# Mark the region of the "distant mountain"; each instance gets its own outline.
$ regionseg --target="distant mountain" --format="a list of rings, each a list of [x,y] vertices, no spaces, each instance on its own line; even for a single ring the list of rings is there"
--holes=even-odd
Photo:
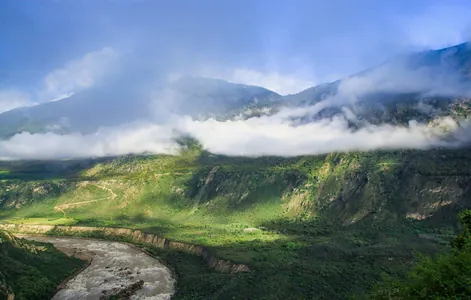
[[[225,81],[205,78],[185,77],[168,84],[160,86],[152,95],[142,93],[142,86],[125,86],[115,83],[111,83],[75,94],[68,98],[31,107],[19,108],[0,114],[0,138],[7,138],[17,133],[24,132],[54,132],[60,134],[74,132],[91,133],[103,126],[114,126],[139,120],[154,120],[167,117],[169,113],[185,114],[196,117],[214,114],[222,114],[227,111],[255,103],[270,103],[281,99],[280,95],[261,87],[230,83]]]
[[[285,101],[292,105],[312,105],[319,101],[343,92],[351,92],[358,102],[376,100],[380,95],[385,102],[391,97],[394,101],[399,95],[418,96],[427,94],[437,96],[467,94],[471,93],[470,83],[471,77],[471,42],[462,44],[437,50],[430,50],[398,57],[390,60],[377,67],[366,70],[334,82],[321,84],[307,89],[296,94],[285,96]],[[438,89],[437,83],[443,85],[443,89]]]
[[[216,116],[248,106],[256,105],[271,105],[277,102],[283,98],[278,94],[262,87],[230,83],[222,80],[197,77],[184,77],[174,82],[162,90],[161,98],[169,102],[172,110],[179,114],[185,114],[204,117],[209,116]]]
[[[311,106],[324,101],[317,111],[300,119],[303,123],[321,119],[342,116],[350,121],[352,127],[361,127],[364,122],[375,124],[387,123],[392,124],[406,124],[412,119],[421,122],[429,122],[437,117],[449,116],[455,119],[464,118],[471,115],[471,46],[468,42],[457,46],[436,50],[432,50],[399,57],[390,60],[377,67],[366,70],[343,79],[313,87],[296,94],[290,95],[284,97],[283,105],[295,107]]]
[[[276,93],[262,87],[230,83],[222,80],[196,77],[184,77],[168,84],[153,88],[154,92],[149,94],[149,85],[142,84],[142,80],[136,80],[125,85],[114,82],[75,94],[66,99],[25,108],[20,108],[0,114],[0,138],[7,138],[19,132],[53,132],[61,134],[73,132],[91,133],[104,126],[114,126],[140,120],[164,121],[171,114],[187,115],[201,119],[212,117],[221,120],[237,117],[247,118],[256,116],[273,114],[282,106],[300,107],[311,106],[325,100],[324,105],[316,112],[301,118],[300,122],[310,122],[314,120],[341,115],[353,122],[351,126],[358,127],[365,121],[375,124],[384,123],[398,124],[407,122],[412,118],[427,122],[438,116],[458,116],[469,115],[471,94],[471,46],[468,42],[455,46],[437,50],[424,51],[394,58],[378,66],[330,83],[326,83],[304,90],[299,93],[282,97]]]

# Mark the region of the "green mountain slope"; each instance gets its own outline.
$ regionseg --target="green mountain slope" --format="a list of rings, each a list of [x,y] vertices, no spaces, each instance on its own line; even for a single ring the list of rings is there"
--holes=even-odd
[[[22,299],[27,300],[38,299],[46,299],[52,296],[58,285],[65,279],[81,268],[86,262],[73,257],[69,257],[65,254],[55,249],[51,244],[47,244],[28,241],[17,238],[5,231],[0,231],[0,299]]]
[[[249,291],[259,299],[314,299],[319,298],[342,299],[347,295],[364,291],[380,278],[382,272],[402,274],[414,259],[416,252],[431,253],[446,247],[456,225],[455,213],[463,208],[471,206],[471,150],[406,151],[334,154],[315,157],[280,158],[276,157],[252,158],[230,158],[206,153],[194,145],[179,156],[130,156],[85,163],[74,161],[40,167],[40,162],[24,162],[21,169],[17,162],[10,170],[7,162],[3,164],[0,218],[5,222],[37,224],[65,224],[133,227],[174,239],[209,246],[220,257],[249,265],[254,272],[248,275],[226,275],[218,280],[222,290],[216,299],[226,299],[230,296],[241,299],[248,295],[237,291]],[[28,166],[33,166],[27,178]],[[18,179],[17,169],[23,179]],[[49,178],[38,181],[41,176]]]
[[[179,140],[182,147],[180,155],[129,156],[82,160],[52,161],[20,161],[0,163],[0,222],[9,223],[132,227],[172,239],[207,246],[219,257],[248,265],[253,272],[246,274],[220,274],[201,268],[194,262],[182,267],[188,260],[173,253],[157,253],[170,258],[186,285],[177,293],[180,299],[341,299],[354,294],[363,293],[379,280],[382,272],[401,276],[420,253],[430,254],[447,248],[457,228],[456,213],[471,206],[471,151],[468,146],[457,149],[410,150],[338,153],[325,155],[287,158],[277,157],[228,157],[209,153],[190,138]],[[298,121],[305,122],[342,115],[353,129],[373,124],[406,125],[411,119],[434,126],[434,119],[446,117],[468,122],[471,115],[470,97],[451,95],[429,94],[425,91],[379,91],[363,94],[353,102],[338,102]],[[177,84],[178,93],[171,93],[175,99],[201,96],[188,111],[207,110],[206,104],[216,102],[222,97],[229,102],[220,103],[213,113],[222,120],[242,113],[247,117],[274,113],[282,103],[297,106],[314,104],[336,93],[342,81],[313,88],[280,101],[277,95],[264,89],[213,81],[203,90],[200,80],[180,81],[184,88]],[[443,50],[453,59],[445,66],[447,70],[458,62],[458,72],[465,83],[469,64],[468,50],[466,46],[424,53],[405,63],[413,69],[442,67]],[[367,76],[369,70],[354,76]],[[197,285],[188,283],[196,280]]]

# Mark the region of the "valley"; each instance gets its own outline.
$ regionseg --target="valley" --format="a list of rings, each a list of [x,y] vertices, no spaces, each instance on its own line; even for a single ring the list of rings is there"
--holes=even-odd
[[[90,161],[64,161],[63,165],[31,161],[3,163],[2,200],[0,217],[3,224],[31,224],[121,227],[132,228],[174,240],[208,247],[218,258],[250,266],[250,273],[222,273],[208,268],[200,258],[184,251],[151,249],[175,270],[177,278],[175,299],[246,299],[251,296],[261,299],[343,299],[349,295],[361,294],[379,280],[382,273],[402,275],[419,253],[430,254],[446,250],[456,231],[456,213],[470,205],[468,201],[471,192],[470,155],[469,150],[383,151],[367,153],[335,153],[323,156],[287,158],[272,157],[252,158],[218,156],[206,152],[194,143],[177,156],[131,156]],[[17,174],[29,174],[31,179],[16,179]]]
[[[50,72],[37,79],[40,59],[18,59],[17,82],[10,86],[9,72],[15,73],[15,64],[0,73],[0,300],[78,299],[275,300],[350,299],[389,300],[412,299],[469,299],[471,268],[471,42],[434,48],[382,49],[394,57],[379,64],[379,58],[360,64],[364,71],[347,73],[341,58],[353,51],[333,42],[317,43],[311,50],[333,44],[328,68],[309,64],[311,54],[294,55],[296,64],[282,50],[276,60],[266,45],[251,54],[240,49],[232,59],[223,59],[209,49],[225,46],[218,39],[232,34],[218,34],[214,44],[194,39],[209,52],[207,59],[192,64],[200,55],[172,48],[167,57],[154,49],[147,49],[156,38],[153,32],[165,27],[165,36],[170,40],[172,26],[154,26],[142,45],[133,39],[138,32],[124,27],[109,40],[130,34],[126,40],[65,62],[62,55],[44,61]],[[87,23],[97,19],[104,26],[111,20],[87,12]],[[285,77],[278,68],[285,60],[293,64],[284,68],[297,73]],[[264,52],[271,60],[257,63],[256,53]],[[325,73],[319,79],[314,71],[304,74],[304,68]],[[222,68],[210,63],[220,57]],[[231,32],[241,26],[220,27]],[[66,38],[57,51],[69,45]],[[127,9],[118,18],[127,19]],[[171,46],[181,40],[171,37]],[[89,28],[83,39],[96,30]],[[266,75],[255,70],[266,67]],[[230,41],[230,49],[240,44]],[[254,70],[244,68],[253,63]]]
[[[91,264],[76,276],[72,278],[54,295],[53,300],[69,299],[74,298],[100,299],[104,296],[110,297],[126,291],[132,285],[139,284],[140,288],[128,291],[133,297],[151,299],[170,299],[173,292],[174,281],[169,270],[162,266],[158,261],[135,249],[123,244],[92,240],[50,237],[26,236],[20,237],[34,241],[50,243],[65,252],[69,251],[86,252],[90,253]]]

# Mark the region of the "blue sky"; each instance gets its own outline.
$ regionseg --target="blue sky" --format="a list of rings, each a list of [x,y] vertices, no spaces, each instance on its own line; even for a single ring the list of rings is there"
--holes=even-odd
[[[196,75],[219,78],[234,82],[264,86],[282,94],[293,93],[324,82],[335,80],[377,65],[394,56],[414,51],[451,46],[471,39],[471,1],[465,0],[147,0],[0,0],[0,113],[14,108],[63,99],[86,90],[87,99],[98,100],[110,106],[117,101],[134,101],[139,97],[149,102],[149,109],[162,114],[167,113],[166,104],[171,104],[172,98],[161,91],[160,83],[185,75]],[[143,152],[166,153],[175,146],[173,132],[185,132],[197,137],[208,151],[231,155],[293,155],[318,154],[339,151],[406,148],[423,149],[438,145],[439,140],[430,137],[427,124],[412,124],[410,128],[399,126],[372,126],[353,132],[342,118],[295,126],[290,117],[314,114],[318,109],[335,104],[335,99],[326,99],[311,107],[290,109],[268,118],[252,118],[243,122],[231,120],[221,122],[209,119],[202,122],[183,116],[170,117],[167,123],[125,124],[112,128],[102,128],[90,135],[72,134],[68,135],[19,133],[8,140],[0,141],[0,158],[46,158],[112,155]],[[335,97],[348,100],[365,89],[384,89],[415,90],[426,87],[455,89],[452,76],[425,76],[416,73],[407,75],[394,68],[377,69],[371,76],[344,81]],[[122,97],[100,98],[104,89]],[[68,120],[61,120],[52,127],[67,126]]]
[[[87,88],[104,77],[102,68],[122,71],[132,77],[137,74],[193,74],[223,78],[228,80],[263,85],[282,93],[289,93],[350,74],[375,65],[395,55],[409,51],[443,47],[459,43],[471,37],[471,2],[466,0],[335,0],[327,1],[305,0],[154,0],[81,0],[2,0],[0,4],[0,102],[15,98],[22,103],[47,101],[82,88]]]

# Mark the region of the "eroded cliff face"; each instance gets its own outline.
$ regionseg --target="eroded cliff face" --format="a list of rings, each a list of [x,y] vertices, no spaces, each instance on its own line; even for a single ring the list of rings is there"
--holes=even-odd
[[[64,236],[71,236],[99,238],[129,242],[136,243],[168,250],[182,251],[194,254],[200,256],[207,263],[209,267],[221,272],[230,273],[246,272],[250,271],[249,266],[242,264],[237,264],[227,260],[221,260],[214,256],[208,248],[201,246],[187,243],[172,241],[165,238],[138,230],[123,228],[97,227],[65,226],[37,225],[0,224],[0,229],[7,230],[14,233],[25,234],[51,235]]]
[[[300,188],[296,194],[303,194],[314,199],[315,207],[322,210],[329,216],[334,216],[344,225],[350,225],[366,219],[380,221],[399,221],[405,218],[419,220],[427,219],[444,212],[453,218],[457,210],[471,206],[471,168],[471,158],[465,157],[445,157],[441,155],[428,156],[424,155],[412,155],[408,157],[401,155],[390,155],[380,159],[374,156],[369,159],[366,157],[332,156],[331,161],[324,163],[320,170],[318,179],[313,186]]]

